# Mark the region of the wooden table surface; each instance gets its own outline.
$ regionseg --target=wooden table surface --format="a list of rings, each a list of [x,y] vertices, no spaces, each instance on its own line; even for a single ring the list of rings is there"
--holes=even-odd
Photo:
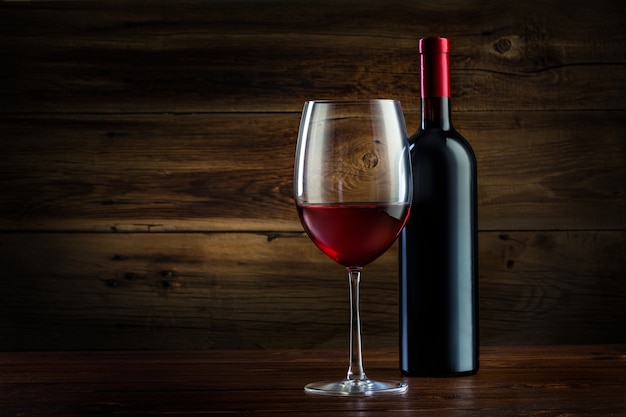
[[[454,378],[405,378],[397,372],[397,350],[373,350],[364,352],[366,369],[371,378],[403,378],[410,383],[408,393],[370,397],[331,397],[304,394],[304,384],[319,379],[343,377],[347,352],[339,351],[278,350],[274,351],[138,351],[62,352],[0,352],[0,416],[74,416],[97,415],[142,416],[345,416],[536,416],[544,417],[626,416],[626,345],[599,345],[594,346],[490,347],[482,348],[480,372],[474,376]]]

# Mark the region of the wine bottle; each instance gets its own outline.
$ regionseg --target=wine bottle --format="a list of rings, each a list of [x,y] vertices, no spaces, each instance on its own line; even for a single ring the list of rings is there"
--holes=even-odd
[[[448,376],[474,374],[479,367],[478,322],[477,244],[476,159],[470,145],[453,127],[451,121],[449,59],[449,43],[447,38],[424,38],[419,41],[421,76],[421,126],[409,140],[412,161],[414,188],[413,202],[411,215],[399,239],[400,308],[400,370],[407,375],[434,376]]]

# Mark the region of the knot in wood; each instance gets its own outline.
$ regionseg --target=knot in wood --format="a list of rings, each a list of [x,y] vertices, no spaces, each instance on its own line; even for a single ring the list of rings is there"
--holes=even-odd
[[[366,168],[375,168],[378,164],[379,160],[377,156],[374,153],[368,152],[362,158],[363,163]]]
[[[175,280],[165,279],[164,278],[161,282],[161,286],[162,288],[167,290],[174,289],[181,287],[181,283]]]
[[[494,50],[501,54],[503,54],[507,52],[511,49],[512,43],[510,40],[506,38],[502,38],[497,41],[494,45]]]
[[[116,279],[108,279],[104,281],[107,287],[109,287],[114,288],[119,287],[120,282]]]

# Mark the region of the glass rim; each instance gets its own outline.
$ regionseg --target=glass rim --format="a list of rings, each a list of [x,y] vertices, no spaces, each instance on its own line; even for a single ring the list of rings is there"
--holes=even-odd
[[[305,104],[344,104],[342,105],[351,104],[360,104],[383,103],[400,103],[400,101],[396,99],[375,98],[371,99],[314,99],[305,101]]]

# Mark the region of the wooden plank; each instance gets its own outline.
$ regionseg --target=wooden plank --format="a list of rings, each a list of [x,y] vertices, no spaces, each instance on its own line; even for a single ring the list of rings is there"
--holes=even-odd
[[[2,372],[0,407],[6,415],[17,415],[25,417],[107,415],[167,416],[171,415],[310,416],[313,409],[317,417],[347,417],[412,415],[445,417],[474,416],[488,417],[515,416],[554,417],[623,416],[626,405],[626,363],[623,356],[626,345],[593,345],[587,346],[512,347],[508,346],[482,348],[482,367],[477,375],[460,378],[406,378],[398,374],[396,349],[369,350],[365,355],[365,367],[370,377],[396,379],[401,378],[409,384],[408,392],[401,395],[339,398],[304,394],[303,386],[311,381],[341,377],[346,369],[346,350],[203,351],[117,352],[0,352],[0,368]]]
[[[350,98],[385,96],[400,99],[411,110],[419,109],[417,38],[429,35],[448,35],[453,41],[451,67],[456,109],[464,111],[626,109],[625,33],[622,24],[624,5],[613,0],[598,0],[591,6],[585,1],[539,0],[520,2],[450,0],[442,3],[397,0],[389,2],[369,1],[276,1],[247,1],[191,1],[151,4],[128,1],[0,3],[0,47],[4,53],[0,75],[0,112],[150,112],[299,111],[305,99],[325,97]]]
[[[245,349],[346,347],[348,329],[348,301],[345,271],[327,258],[301,233],[254,234],[244,233],[109,233],[101,234],[79,233],[4,233],[0,242],[0,262],[4,270],[0,295],[0,350],[95,349]],[[626,233],[622,232],[483,232],[479,236],[481,335],[483,345],[550,343],[624,343],[626,339],[626,283],[622,277],[626,266]],[[364,343],[368,348],[397,346],[397,255],[394,247],[365,270],[362,293]]]
[[[220,230],[301,231],[292,197],[293,161],[300,114],[249,114],[135,115],[28,115],[2,118],[3,151],[0,155],[0,230],[31,231],[216,231]],[[626,131],[626,113],[621,111],[606,112],[502,112],[495,120],[490,112],[455,113],[456,124],[474,147],[479,165],[479,226],[481,230],[591,229],[622,230],[626,227],[626,170],[626,150],[621,132]],[[419,124],[419,113],[407,112],[407,123],[412,130]]]
[[[0,295],[0,349],[209,348],[332,347],[346,344],[346,289],[337,267],[321,255],[301,233],[291,196],[293,153],[302,101],[315,97],[352,98],[385,96],[402,100],[410,130],[416,128],[419,108],[417,37],[443,34],[453,39],[452,67],[454,121],[475,148],[479,164],[479,224],[481,231],[482,332],[484,343],[624,342],[624,255],[626,156],[622,132],[626,131],[626,34],[623,29],[624,4],[610,0],[506,2],[450,0],[426,3],[407,0],[287,1],[222,0],[143,3],[124,0],[101,2],[0,2],[0,141],[0,260],[5,267]],[[366,271],[381,280],[364,282],[364,320],[367,345],[395,346],[395,256],[388,254]]]

